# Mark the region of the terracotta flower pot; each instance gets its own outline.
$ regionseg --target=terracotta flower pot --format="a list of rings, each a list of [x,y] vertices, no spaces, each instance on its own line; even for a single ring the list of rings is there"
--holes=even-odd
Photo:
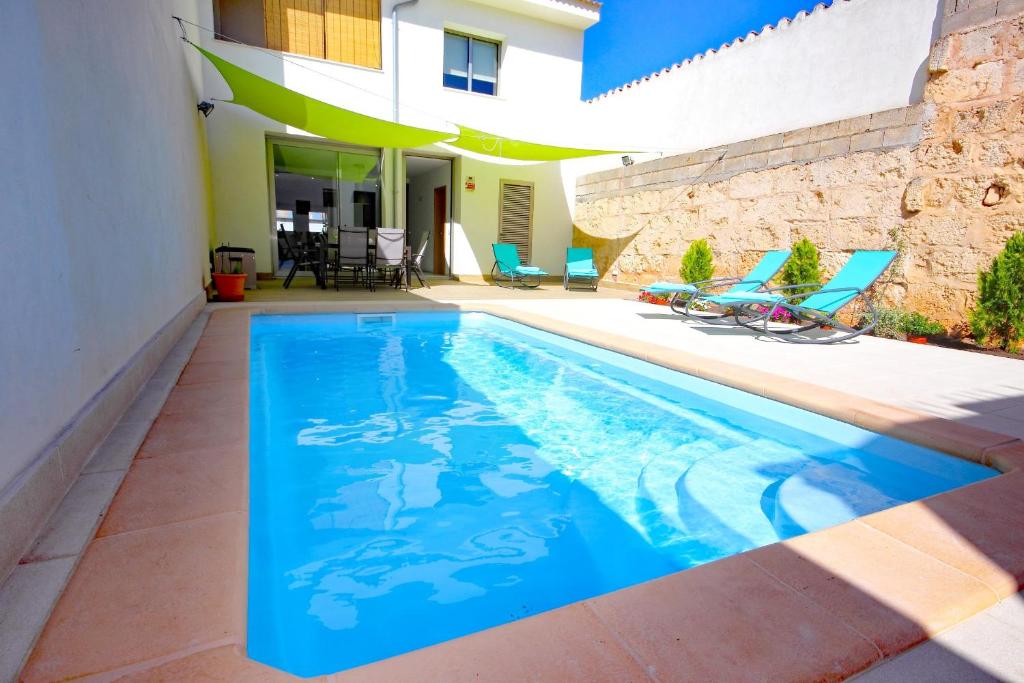
[[[230,302],[244,300],[244,287],[246,278],[245,274],[214,273],[213,277],[219,300]]]
[[[921,344],[927,344],[928,342],[927,337],[923,336],[917,336],[907,335],[907,341],[912,343]]]

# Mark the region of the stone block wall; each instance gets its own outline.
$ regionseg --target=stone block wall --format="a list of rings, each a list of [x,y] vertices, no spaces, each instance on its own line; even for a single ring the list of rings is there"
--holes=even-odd
[[[943,0],[942,32],[944,35],[965,30],[971,27],[988,22],[994,19],[1002,19],[1011,18],[1015,15],[1024,12],[1024,0]]]
[[[1024,19],[994,16],[991,22],[943,36],[932,49],[924,101],[918,105],[586,176],[578,180],[573,244],[592,247],[606,281],[640,284],[677,276],[678,262],[692,239],[707,238],[715,254],[718,274],[744,272],[767,250],[784,247],[805,236],[820,248],[825,275],[832,275],[854,249],[896,248],[901,254],[880,285],[877,293],[884,301],[924,312],[956,328],[962,324],[973,301],[978,269],[986,266],[1014,231],[1024,229]]]

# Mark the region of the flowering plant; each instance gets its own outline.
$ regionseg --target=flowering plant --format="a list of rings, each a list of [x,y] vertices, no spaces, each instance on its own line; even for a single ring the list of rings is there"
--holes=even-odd
[[[668,295],[657,295],[645,290],[641,290],[638,297],[638,301],[659,305],[666,305],[669,303],[669,299]]]
[[[790,323],[795,323],[795,318],[792,313],[788,310],[780,307],[775,309],[771,317],[771,321],[775,322]],[[760,305],[753,306],[757,312],[762,315],[768,313],[770,309],[770,306]]]

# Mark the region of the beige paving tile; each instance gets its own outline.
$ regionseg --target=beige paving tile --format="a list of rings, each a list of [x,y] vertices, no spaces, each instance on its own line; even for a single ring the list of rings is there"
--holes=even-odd
[[[868,641],[811,601],[805,600],[743,556],[735,556],[587,601],[599,618],[647,668],[655,679],[665,681],[728,681],[839,680],[866,668],[879,658],[878,650]]]
[[[887,656],[899,652],[995,603],[996,594],[980,581],[871,527],[856,521],[751,551],[748,555],[752,561],[868,638]]]
[[[185,368],[178,380],[178,385],[218,382],[229,380],[240,380],[248,377],[248,359],[237,357],[233,360],[212,362],[190,362]]]
[[[211,515],[247,509],[245,478],[247,477],[247,450],[242,448],[226,449],[215,448],[180,453],[170,456],[138,459],[128,472],[123,485],[98,531],[99,537],[195,519]]]
[[[299,678],[266,666],[247,658],[238,646],[222,646],[187,655],[149,667],[125,674],[114,679],[121,683],[179,683],[187,681],[201,681],[213,683],[273,683],[295,681],[306,681],[312,683],[317,683],[327,680],[323,677]]]
[[[139,458],[153,457],[195,450],[216,448],[235,449],[248,444],[248,419],[227,419],[221,414],[214,412],[184,413],[161,414],[153,425],[138,454]]]
[[[1001,472],[1009,472],[1016,470],[1024,469],[1024,442],[1020,441],[996,446],[991,449],[986,449],[983,455],[983,462],[990,467],[993,467]]]
[[[248,379],[226,380],[221,382],[185,385],[178,385],[171,391],[161,411],[165,414],[190,414],[203,413],[220,415],[227,418],[243,416],[248,406]]]
[[[998,596],[1002,597],[1016,592],[1019,587],[1018,573],[1024,568],[1024,530],[1013,525],[997,523],[990,517],[976,516],[984,511],[977,507],[954,504],[941,496],[925,502],[912,503],[866,517],[863,522],[982,581]]]
[[[229,638],[241,643],[242,631],[240,581],[244,568],[240,565],[244,540],[244,515],[236,513],[98,539],[91,543],[40,638],[22,675],[25,682],[63,680],[117,669]]]
[[[613,635],[590,610],[580,604],[576,604],[451,641],[335,675],[330,680],[339,683],[387,681],[491,681],[497,683],[527,681],[648,681],[645,671],[618,643]]]

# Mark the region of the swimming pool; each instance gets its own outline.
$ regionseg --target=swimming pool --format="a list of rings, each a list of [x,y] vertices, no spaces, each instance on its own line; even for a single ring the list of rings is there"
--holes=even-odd
[[[251,330],[251,479],[248,656],[304,677],[341,670],[528,616],[996,475],[993,470],[762,398],[488,315],[475,313],[402,313],[395,315],[330,314],[253,316]]]

